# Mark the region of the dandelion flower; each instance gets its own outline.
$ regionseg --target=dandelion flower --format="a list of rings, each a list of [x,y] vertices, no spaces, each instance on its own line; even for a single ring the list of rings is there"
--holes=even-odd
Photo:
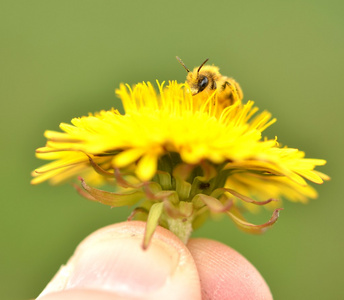
[[[79,118],[74,118],[70,124],[61,123],[60,127],[63,132],[46,131],[47,145],[36,150],[37,158],[53,161],[33,171],[33,185],[48,180],[55,184],[74,178],[80,178],[82,188],[77,189],[86,198],[114,207],[123,206],[135,206],[129,219],[136,218],[147,222],[143,248],[147,247],[156,227],[160,225],[169,229],[186,243],[193,229],[198,228],[210,215],[227,214],[240,229],[252,233],[262,233],[276,222],[280,209],[278,199],[285,198],[294,201],[306,202],[310,198],[315,198],[318,194],[304,179],[320,184],[329,178],[314,168],[325,164],[326,160],[305,158],[305,154],[297,149],[281,147],[276,139],[262,138],[262,132],[275,121],[267,111],[258,113],[258,109],[251,100],[244,104],[239,101],[229,107],[221,107],[215,92],[212,96],[192,95],[187,85],[171,81],[167,87],[158,83],[158,93],[150,82],[137,84],[133,88],[123,83],[116,92],[122,101],[125,114],[121,114],[118,110],[103,111]],[[248,223],[241,212],[265,205],[274,208],[272,216],[266,223],[259,225]],[[110,182],[115,187],[113,192],[104,191],[94,187]]]

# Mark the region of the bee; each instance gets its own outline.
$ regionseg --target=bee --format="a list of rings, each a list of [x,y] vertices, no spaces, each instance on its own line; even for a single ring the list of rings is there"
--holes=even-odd
[[[186,81],[190,87],[192,95],[196,95],[200,93],[205,93],[210,96],[216,89],[217,91],[218,102],[225,107],[234,104],[234,103],[243,99],[243,93],[241,88],[239,84],[232,78],[227,77],[220,74],[219,68],[215,66],[205,65],[208,60],[207,58],[200,66],[195,68],[192,72],[187,68],[181,59],[177,55],[177,59],[187,72],[187,76]]]

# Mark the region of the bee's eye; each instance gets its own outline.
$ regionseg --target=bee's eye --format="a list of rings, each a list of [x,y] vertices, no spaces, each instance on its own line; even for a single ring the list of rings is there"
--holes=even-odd
[[[208,84],[208,79],[207,77],[203,77],[199,83],[198,85],[199,87],[199,91],[197,92],[200,92],[204,90]]]

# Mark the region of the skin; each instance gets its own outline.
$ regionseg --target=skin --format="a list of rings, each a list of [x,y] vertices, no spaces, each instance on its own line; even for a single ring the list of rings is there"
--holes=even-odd
[[[265,281],[255,267],[236,251],[221,243],[207,239],[191,239],[186,246],[173,234],[164,228],[158,227],[147,250],[143,251],[141,245],[143,238],[145,223],[136,221],[132,221],[111,225],[98,230],[81,242],[67,264],[60,269],[37,299],[42,300],[54,300],[95,299],[99,300],[132,299],[195,299],[238,299],[272,299],[272,295]]]

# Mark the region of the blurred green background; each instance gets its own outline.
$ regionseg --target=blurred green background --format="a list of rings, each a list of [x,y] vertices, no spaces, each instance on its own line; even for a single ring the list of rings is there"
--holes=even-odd
[[[30,186],[30,171],[44,163],[34,158],[34,149],[45,144],[43,133],[45,129],[57,130],[60,122],[69,122],[71,118],[103,109],[121,106],[113,91],[122,81],[132,84],[142,81],[168,80],[173,79],[184,81],[186,73],[174,57],[179,55],[190,69],[207,59],[221,68],[222,74],[232,76],[242,84],[246,100],[253,99],[260,109],[268,109],[279,121],[266,132],[271,137],[277,136],[283,144],[304,150],[308,157],[328,159],[328,165],[318,169],[332,176],[331,181],[317,187],[320,197],[307,205],[287,203],[276,226],[262,236],[252,236],[238,231],[229,220],[210,221],[194,235],[216,239],[233,247],[244,255],[258,268],[269,284],[275,299],[344,299],[343,280],[344,227],[343,208],[343,124],[344,34],[343,1],[169,1],[61,0],[57,1],[37,0],[23,1],[3,1],[0,5],[1,61],[1,200],[0,291],[1,299],[27,299],[36,297],[61,265],[66,262],[79,242],[97,228],[126,219],[129,209],[113,209],[87,201],[78,196],[70,185],[52,187],[47,184]]]

